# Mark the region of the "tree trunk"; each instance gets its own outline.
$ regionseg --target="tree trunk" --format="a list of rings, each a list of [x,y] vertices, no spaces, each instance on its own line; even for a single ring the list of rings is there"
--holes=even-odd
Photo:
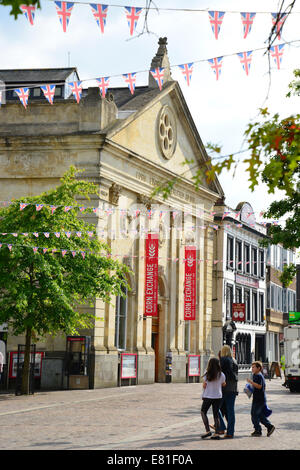
[[[22,381],[21,394],[29,394],[29,388],[30,366],[30,357],[31,339],[32,331],[30,327],[28,327],[26,331],[26,337],[25,348],[24,361],[22,377]]]

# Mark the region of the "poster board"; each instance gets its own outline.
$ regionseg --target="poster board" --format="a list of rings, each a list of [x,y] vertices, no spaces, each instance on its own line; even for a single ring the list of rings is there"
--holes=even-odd
[[[15,379],[17,376],[17,374],[18,352],[10,352],[9,371],[9,378]],[[41,378],[42,370],[42,364],[44,353],[45,352],[36,352],[35,354],[35,358],[34,377],[37,378]],[[20,363],[24,363],[24,353],[20,353]]]
[[[200,376],[200,355],[188,355],[188,376]]]
[[[137,354],[133,353],[121,353],[121,379],[136,378],[137,376]]]

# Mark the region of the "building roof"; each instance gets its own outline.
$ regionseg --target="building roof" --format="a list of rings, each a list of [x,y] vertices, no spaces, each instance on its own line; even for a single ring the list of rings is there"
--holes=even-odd
[[[64,82],[74,71],[78,75],[76,67],[70,67],[66,68],[55,68],[33,69],[12,69],[0,70],[0,79],[6,83],[14,84],[19,83],[42,83],[49,82],[47,83]]]

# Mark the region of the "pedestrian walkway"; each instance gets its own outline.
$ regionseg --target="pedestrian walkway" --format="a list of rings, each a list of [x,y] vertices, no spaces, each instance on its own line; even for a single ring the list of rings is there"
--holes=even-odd
[[[0,440],[2,449],[15,449],[38,450],[42,449],[63,450],[181,450],[220,449],[224,450],[269,449],[300,449],[300,394],[293,394],[283,387],[281,378],[267,381],[268,406],[274,411],[270,419],[276,428],[272,436],[266,438],[266,431],[261,439],[250,437],[252,426],[250,414],[251,402],[243,392],[244,380],[239,382],[239,394],[236,401],[236,432],[234,440],[201,440],[200,436],[204,429],[200,414],[202,384],[157,384],[94,390],[86,390],[39,392],[32,396],[17,396],[6,394],[0,394]],[[209,415],[211,424],[213,415]]]

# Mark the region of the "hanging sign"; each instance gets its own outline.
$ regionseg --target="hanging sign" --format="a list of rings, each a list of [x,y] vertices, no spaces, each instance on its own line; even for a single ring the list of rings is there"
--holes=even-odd
[[[184,293],[184,320],[195,320],[196,316],[196,246],[185,246],[185,270]]]
[[[245,303],[233,303],[232,306],[232,320],[235,321],[245,321]]]
[[[145,243],[145,291],[144,312],[145,316],[157,316],[158,284],[158,242],[159,244],[158,234],[148,234]]]

